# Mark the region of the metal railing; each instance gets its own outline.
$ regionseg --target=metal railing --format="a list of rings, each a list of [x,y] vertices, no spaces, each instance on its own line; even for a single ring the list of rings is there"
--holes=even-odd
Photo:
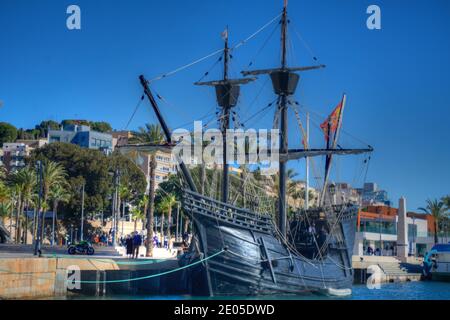
[[[397,231],[395,227],[392,227],[388,228],[384,227],[368,226],[361,226],[360,228],[360,232],[380,233],[383,234],[396,235],[397,233]]]
[[[195,213],[211,217],[215,219],[226,221],[236,224],[261,230],[270,233],[272,229],[272,218],[269,216],[256,214],[249,210],[244,209],[228,204],[219,201],[196,193],[186,189],[183,194],[183,208],[189,212]]]

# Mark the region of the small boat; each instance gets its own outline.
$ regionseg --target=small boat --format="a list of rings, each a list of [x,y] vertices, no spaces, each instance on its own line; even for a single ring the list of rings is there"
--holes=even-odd
[[[450,243],[448,244],[436,244],[427,254],[424,258],[423,265],[423,273],[426,278],[433,280],[450,281]]]

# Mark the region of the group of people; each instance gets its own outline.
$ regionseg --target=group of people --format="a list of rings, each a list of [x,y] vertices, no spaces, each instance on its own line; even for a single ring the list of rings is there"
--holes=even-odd
[[[126,253],[127,257],[133,259],[137,259],[139,256],[139,249],[143,242],[142,236],[137,232],[136,231],[126,236],[124,240],[124,245],[126,248]]]
[[[370,245],[367,249],[367,254],[370,256],[374,255],[379,256],[381,256],[381,252],[380,248],[376,248],[375,251]]]
[[[392,246],[386,246],[383,252],[382,251],[381,249],[377,247],[375,250],[370,246],[368,246],[366,251],[367,255],[372,256],[372,255],[379,256],[384,255],[389,256],[393,256],[395,253],[394,247]],[[363,249],[365,249],[364,247]]]
[[[137,259],[139,256],[139,249],[141,245],[147,245],[148,238],[147,240],[145,235],[141,235],[139,232],[135,231],[128,235],[119,239],[121,245],[126,248],[126,254],[128,258],[133,259]],[[162,248],[171,249],[171,242],[169,242],[169,238],[166,236],[160,238],[158,233],[155,233],[151,241],[154,248]],[[189,240],[190,236],[186,231],[182,235],[182,247],[187,248],[189,245]]]
[[[314,241],[314,237],[320,246],[327,240],[328,234],[328,233],[324,225],[323,224],[318,233],[316,230],[316,228],[315,223],[312,223],[308,228],[308,232],[310,239],[311,242]]]
[[[107,246],[109,244],[110,240],[107,234],[105,233],[101,233],[103,234],[95,234],[93,237],[93,243],[97,245],[103,246]]]

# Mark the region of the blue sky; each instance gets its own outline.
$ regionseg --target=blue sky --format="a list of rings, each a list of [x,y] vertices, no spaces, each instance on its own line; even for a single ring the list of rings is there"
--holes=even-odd
[[[309,65],[314,63],[309,51],[297,37],[294,29],[298,31],[326,69],[303,73],[295,99],[317,114],[325,117],[339,101],[344,91],[348,96],[344,119],[344,130],[375,147],[366,181],[374,181],[387,190],[395,205],[401,195],[406,195],[410,211],[422,206],[426,198],[439,197],[450,192],[450,156],[448,120],[450,116],[450,36],[450,2],[443,0],[424,1],[306,0],[291,0],[289,4],[291,47],[289,65]],[[230,42],[235,43],[251,34],[279,13],[282,1],[256,0],[129,1],[45,0],[0,0],[0,98],[4,105],[0,110],[0,121],[10,122],[19,127],[30,128],[42,120],[74,118],[109,121],[115,129],[124,129],[142,92],[137,77],[142,73],[151,78],[190,62],[222,47],[221,33],[227,24],[230,29]],[[205,114],[215,106],[214,95],[208,88],[192,86],[218,58],[214,57],[163,80],[153,83],[151,87],[169,102],[160,104],[172,128],[190,122]],[[275,98],[265,77],[261,77],[257,82],[243,88],[238,111],[244,120]],[[252,60],[276,25],[272,25],[233,53],[232,70],[236,77]],[[362,156],[337,160],[333,180],[344,180],[359,186]],[[279,34],[275,33],[254,61],[252,69],[279,65]],[[71,4],[79,5],[82,13],[81,30],[69,31],[66,27],[66,7]],[[366,29],[366,8],[373,3],[381,7],[382,30]],[[132,121],[129,130],[155,120],[146,100]],[[289,123],[293,129],[289,138],[293,146],[301,141],[294,116],[291,112]],[[324,146],[321,134],[312,124],[312,144],[317,147]],[[344,133],[340,145],[358,147],[364,145]],[[272,109],[261,116],[258,126],[270,126],[273,116]],[[220,77],[221,68],[214,68],[208,78]],[[303,172],[303,163],[292,163],[298,172]],[[265,83],[265,87],[255,103],[251,104]],[[320,116],[315,117],[316,124],[320,122]],[[257,126],[249,122],[246,126]]]

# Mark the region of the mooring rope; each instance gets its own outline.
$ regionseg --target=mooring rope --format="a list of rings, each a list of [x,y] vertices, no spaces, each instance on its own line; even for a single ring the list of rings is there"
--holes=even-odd
[[[100,281],[103,283],[119,283],[143,280],[160,276],[173,273],[181,270],[186,269],[192,266],[202,263],[219,255],[226,251],[226,249],[222,249],[222,250],[208,257],[201,259],[200,260],[190,264],[174,269],[156,274],[128,279],[110,280]],[[96,280],[89,281],[91,280],[80,281],[73,280],[66,280],[68,281],[78,283],[85,283],[87,284],[100,282]]]
[[[146,279],[153,278],[169,274],[197,265],[213,258],[228,250],[226,249],[222,249],[222,250],[208,257],[199,260],[190,264],[177,268],[163,272],[146,276],[139,277],[127,279],[111,280],[107,280],[103,281],[99,280],[87,280],[83,281],[71,280],[65,280],[71,283],[90,284],[94,284],[99,282],[106,283],[121,283],[126,282],[137,281]],[[12,274],[28,275],[34,278],[39,279],[52,280],[52,277],[49,278],[45,277],[33,276],[33,274],[29,272],[24,273],[18,272],[14,272],[10,270],[0,269],[1,272],[14,273]],[[99,271],[105,271],[104,269]]]

